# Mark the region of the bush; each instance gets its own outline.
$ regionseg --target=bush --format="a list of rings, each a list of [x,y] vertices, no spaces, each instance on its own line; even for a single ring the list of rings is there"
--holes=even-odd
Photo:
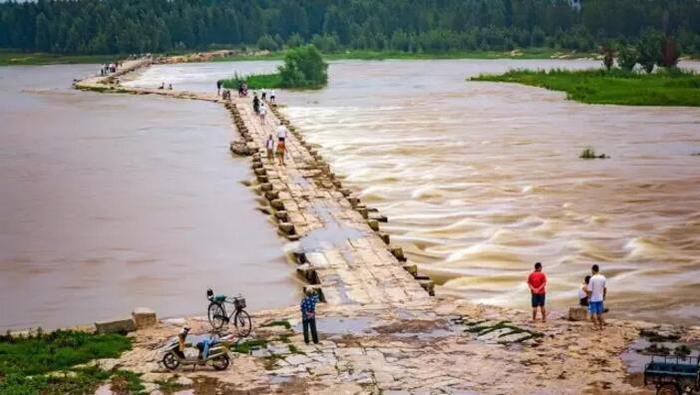
[[[628,46],[622,46],[618,52],[618,64],[621,69],[628,71],[632,71],[638,62],[638,52],[636,48]]]
[[[602,46],[603,62],[604,66],[608,71],[609,69],[610,71],[613,66],[614,62],[614,51],[612,47],[606,44]]]
[[[597,155],[594,149],[590,147],[588,147],[584,149],[580,155],[581,160],[582,159],[606,159],[610,157],[604,154]]]
[[[314,45],[308,45],[288,51],[285,57],[284,64],[278,68],[281,79],[281,87],[286,88],[307,88],[318,87],[326,85],[328,80],[327,71],[328,64],[323,61],[321,54]]]
[[[290,48],[295,48],[304,45],[304,40],[301,35],[297,34],[299,33],[294,33],[294,34],[290,36],[287,42],[287,46]]]
[[[278,45],[274,38],[272,36],[268,35],[264,35],[257,41],[257,45],[260,50],[263,50],[274,51],[278,49]]]
[[[655,65],[659,63],[662,57],[662,52],[664,40],[663,36],[659,33],[655,31],[647,32],[638,45],[638,52],[639,54],[638,61],[647,73],[651,73],[653,70]]]

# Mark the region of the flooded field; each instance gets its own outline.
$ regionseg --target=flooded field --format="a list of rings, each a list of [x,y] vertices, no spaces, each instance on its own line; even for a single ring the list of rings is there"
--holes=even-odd
[[[609,303],[615,316],[700,324],[700,157],[690,155],[700,151],[700,109],[693,108],[628,107],[585,105],[565,100],[565,94],[517,85],[465,82],[466,76],[517,68],[592,68],[601,65],[596,61],[443,60],[439,61],[344,61],[331,63],[329,88],[316,92],[280,93],[286,112],[313,142],[323,145],[322,152],[349,184],[362,192],[363,200],[388,215],[390,222],[383,226],[420,266],[442,284],[437,292],[461,295],[479,302],[526,307],[529,301],[525,278],[535,261],[542,261],[550,280],[548,300],[560,311],[576,302],[576,290],[592,263],[600,263],[609,280]],[[274,70],[277,62],[244,62],[156,66],[131,83],[150,87],[173,80],[192,90],[212,90],[216,79],[234,74]],[[613,157],[608,160],[584,161],[577,157],[587,145]],[[700,69],[693,61],[680,66]]]
[[[202,102],[80,92],[70,89],[71,79],[93,74],[96,66],[51,66],[43,67],[0,67],[0,200],[0,330],[41,325],[48,328],[128,315],[133,307],[144,305],[155,309],[159,315],[206,314],[205,288],[228,293],[244,293],[252,309],[288,306],[298,298],[293,268],[283,257],[283,244],[265,218],[256,211],[255,195],[239,182],[252,177],[245,161],[231,158],[227,146],[234,137],[228,114],[216,105]]]

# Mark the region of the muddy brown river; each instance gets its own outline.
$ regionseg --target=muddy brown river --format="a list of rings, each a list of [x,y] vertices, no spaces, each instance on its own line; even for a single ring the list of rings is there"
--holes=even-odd
[[[252,309],[288,306],[297,300],[298,290],[292,266],[283,258],[283,243],[265,217],[256,212],[255,195],[240,182],[253,177],[245,160],[232,158],[227,146],[234,137],[228,114],[216,104],[160,98],[97,94],[71,90],[71,79],[93,74],[95,66],[48,66],[44,67],[0,67],[0,281],[0,330],[41,325],[45,328],[86,323],[96,320],[127,316],[135,306],[151,306],[159,315],[206,314],[205,289],[211,287],[220,292],[245,294]]]
[[[525,279],[534,262],[541,261],[550,280],[548,302],[558,314],[576,302],[576,288],[593,263],[598,263],[609,279],[609,306],[617,317],[700,324],[700,156],[690,155],[700,151],[700,109],[585,105],[565,100],[564,94],[525,86],[465,81],[466,76],[515,68],[597,68],[600,62],[583,60],[443,60],[439,61],[343,61],[331,63],[329,88],[314,92],[277,92],[286,112],[311,141],[321,145],[323,155],[369,205],[379,208],[391,221],[382,226],[421,268],[439,282],[438,293],[459,295],[478,302],[527,308],[529,298]],[[188,313],[204,305],[201,293],[206,284],[246,290],[263,304],[291,304],[292,279],[281,257],[281,245],[262,216],[254,212],[253,196],[237,182],[249,176],[245,167],[224,153],[231,134],[225,112],[213,105],[146,97],[122,97],[37,88],[35,82],[44,71],[22,80],[0,67],[3,100],[2,121],[15,127],[3,127],[0,163],[2,197],[0,237],[2,318],[0,324],[26,326],[46,316],[94,317],[93,312],[121,312],[144,300],[162,301],[168,311]],[[234,74],[273,71],[279,62],[234,62],[155,66],[133,77],[128,85],[149,86],[172,83],[175,89],[211,91],[217,79]],[[579,160],[578,155],[587,145],[612,157],[606,160]],[[21,106],[8,98],[5,86],[26,90],[28,85],[40,90],[11,94],[29,102]],[[75,67],[57,77],[69,80],[84,71]],[[682,66],[700,70],[700,64],[686,61]],[[224,270],[231,277],[209,275]]]

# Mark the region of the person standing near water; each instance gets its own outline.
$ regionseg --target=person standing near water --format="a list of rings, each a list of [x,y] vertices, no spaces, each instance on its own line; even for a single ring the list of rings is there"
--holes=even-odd
[[[276,95],[274,90],[271,90],[270,95],[270,101],[271,103],[275,103],[276,101]]]
[[[527,283],[531,293],[531,304],[533,309],[532,316],[532,320],[536,322],[538,308],[540,309],[542,317],[542,322],[546,321],[545,299],[546,293],[547,277],[542,271],[542,264],[538,261],[534,266],[534,271],[528,276]]]
[[[300,303],[305,344],[309,344],[309,331],[311,332],[311,336],[315,345],[319,343],[316,325],[316,314],[315,309],[316,305],[319,301],[319,297],[313,289],[307,288],[305,291],[305,296]]]
[[[592,276],[588,284],[587,288],[589,296],[589,303],[588,307],[592,322],[595,330],[603,330],[604,324],[603,316],[604,310],[604,301],[607,295],[606,278],[600,272],[599,266],[596,264],[592,266]]]
[[[223,85],[223,80],[219,80],[216,82],[217,86],[217,96],[219,96],[221,92],[221,89]]]

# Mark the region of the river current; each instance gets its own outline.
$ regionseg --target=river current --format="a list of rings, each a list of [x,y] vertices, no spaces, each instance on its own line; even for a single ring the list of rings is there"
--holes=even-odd
[[[382,226],[416,263],[441,284],[438,293],[459,295],[478,302],[527,308],[529,301],[525,278],[535,262],[542,262],[549,279],[548,304],[561,312],[576,302],[576,290],[593,263],[597,262],[609,279],[609,305],[614,316],[700,324],[700,157],[690,155],[700,151],[700,109],[588,105],[566,100],[565,94],[521,85],[465,81],[466,77],[484,73],[498,73],[513,68],[558,68],[577,69],[601,67],[597,60],[438,60],[434,61],[343,61],[331,63],[329,87],[316,92],[277,92],[287,114],[320,149],[346,183],[360,191],[363,201],[387,214],[390,222]],[[232,75],[274,70],[278,62],[239,62],[158,66],[148,70],[132,83],[149,86],[173,79],[185,89],[211,90],[216,79]],[[577,157],[588,146],[612,157],[606,160],[582,160]],[[697,62],[685,62],[680,66],[700,70]]]
[[[616,317],[700,324],[700,157],[690,155],[700,151],[700,109],[586,105],[566,100],[565,94],[519,85],[464,81],[467,76],[516,68],[593,68],[600,62],[584,60],[441,60],[437,61],[341,61],[330,64],[330,85],[321,91],[277,92],[284,111],[353,189],[360,191],[363,201],[390,217],[383,227],[414,263],[440,283],[437,292],[505,306],[527,307],[529,300],[525,279],[534,262],[541,261],[549,278],[548,304],[560,313],[576,302],[576,288],[595,262],[609,279],[609,306]],[[203,303],[203,287],[242,289],[262,307],[291,304],[296,295],[290,269],[282,259],[282,247],[262,215],[255,213],[253,195],[238,182],[250,176],[247,169],[224,152],[232,137],[226,113],[213,104],[148,97],[101,95],[69,91],[69,79],[91,73],[87,66],[57,66],[43,69],[0,68],[4,108],[1,156],[2,192],[0,247],[1,326],[28,326],[38,322],[63,323],[116,314],[136,304],[147,304],[173,314],[196,312]],[[212,91],[217,80],[234,74],[272,71],[280,62],[223,62],[154,66],[132,77],[127,84],[152,87],[171,82],[175,89]],[[605,160],[579,160],[578,155],[588,145],[612,157]],[[699,70],[698,62],[681,64]]]

